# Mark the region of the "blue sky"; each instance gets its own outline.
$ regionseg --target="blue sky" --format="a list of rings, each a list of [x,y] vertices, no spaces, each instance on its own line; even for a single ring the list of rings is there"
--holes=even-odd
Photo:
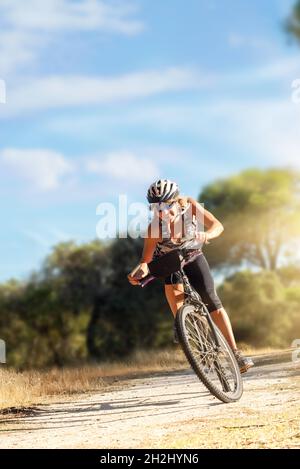
[[[291,100],[293,80],[300,78],[300,48],[288,42],[281,25],[294,2],[290,0],[124,0],[120,1],[84,0],[0,0],[0,78],[6,82],[6,104],[0,104],[0,185],[2,228],[0,238],[1,282],[11,277],[23,278],[40,265],[42,260],[56,243],[70,239],[83,242],[96,237],[96,207],[101,202],[116,201],[119,194],[127,194],[130,201],[142,202],[148,185],[158,176],[177,179],[183,192],[196,197],[205,184],[249,167],[300,166],[300,107]]]

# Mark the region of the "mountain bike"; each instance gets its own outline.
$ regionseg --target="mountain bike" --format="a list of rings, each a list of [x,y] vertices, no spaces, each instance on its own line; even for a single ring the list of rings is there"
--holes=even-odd
[[[175,326],[179,343],[190,365],[198,377],[210,392],[224,403],[231,403],[239,400],[243,393],[243,384],[240,370],[232,350],[221,332],[211,318],[209,311],[199,295],[191,285],[184,271],[184,265],[186,265],[186,253],[181,250],[173,250],[148,264],[150,274],[140,280],[140,284],[143,288],[150,282],[157,278],[163,278],[175,272],[180,272],[184,288],[184,304],[178,311],[175,318]]]

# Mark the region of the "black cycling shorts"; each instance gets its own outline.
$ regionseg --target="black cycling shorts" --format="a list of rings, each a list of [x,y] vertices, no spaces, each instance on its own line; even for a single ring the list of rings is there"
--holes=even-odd
[[[209,265],[203,253],[201,253],[195,260],[188,264],[183,269],[189,280],[192,286],[200,295],[202,300],[206,305],[209,312],[212,312],[223,307],[221,301],[216,292],[213,277],[212,277]],[[178,284],[182,284],[182,278],[180,272],[175,272],[165,279],[165,285]]]

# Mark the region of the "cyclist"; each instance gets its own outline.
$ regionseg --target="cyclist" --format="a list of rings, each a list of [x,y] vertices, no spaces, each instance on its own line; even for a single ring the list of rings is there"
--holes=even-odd
[[[223,334],[234,353],[242,374],[254,365],[253,360],[242,355],[237,347],[229,318],[217,294],[208,263],[202,251],[202,244],[208,244],[209,240],[219,237],[224,230],[223,225],[213,214],[206,210],[193,198],[180,196],[178,185],[174,182],[166,179],[160,179],[151,185],[147,194],[147,198],[154,213],[154,217],[148,227],[147,235],[144,241],[144,246],[141,261],[128,276],[129,282],[133,285],[138,285],[140,280],[149,273],[148,266],[152,259],[159,257],[175,249],[183,249],[187,254],[186,258],[187,262],[183,269],[193,287],[200,295],[207,307],[213,320]],[[176,272],[165,279],[165,292],[167,300],[174,317],[184,301],[184,290],[180,272]],[[199,225],[206,228],[206,232],[199,230]],[[178,342],[176,334],[173,341]],[[204,222],[199,223],[200,219]]]

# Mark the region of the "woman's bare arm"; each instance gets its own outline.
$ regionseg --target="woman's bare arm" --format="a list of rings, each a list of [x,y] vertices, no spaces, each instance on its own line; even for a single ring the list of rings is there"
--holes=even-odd
[[[139,284],[139,280],[148,274],[148,268],[147,264],[151,262],[157,243],[159,239],[151,237],[151,224],[150,224],[147,231],[147,235],[144,239],[144,245],[141,260],[140,262],[133,270],[128,276],[128,281],[134,285]]]
[[[193,198],[189,198],[188,200],[192,205],[195,209],[196,219],[200,221],[207,229],[206,231],[207,239],[208,240],[216,238],[220,236],[224,230],[224,226],[222,224],[212,213],[207,210],[199,203]]]
[[[160,239],[152,236],[151,237],[152,224],[149,224],[147,232],[147,237],[144,238],[144,244],[142,256],[141,261],[141,263],[147,263],[151,262],[157,243]]]

